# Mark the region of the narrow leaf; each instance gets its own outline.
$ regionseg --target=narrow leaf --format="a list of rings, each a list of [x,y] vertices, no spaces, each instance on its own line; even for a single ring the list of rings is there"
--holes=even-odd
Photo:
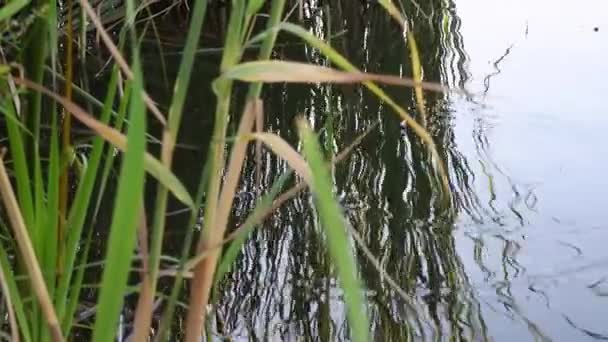
[[[369,341],[369,332],[370,326],[366,311],[365,298],[358,274],[354,252],[347,234],[344,218],[337,200],[333,192],[333,183],[330,174],[329,163],[325,161],[321,148],[315,135],[304,118],[300,117],[297,121],[298,130],[303,143],[305,156],[310,164],[312,172],[312,188],[314,195],[315,203],[327,241],[327,246],[332,260],[336,267],[339,280],[344,291],[345,303],[347,307],[347,315],[351,331],[351,339],[362,342]]]
[[[244,62],[229,69],[221,75],[220,80],[225,79],[230,79],[248,82],[283,83],[333,83],[344,84],[368,82],[377,82],[385,84],[409,87],[414,87],[418,86],[431,91],[439,92],[460,91],[449,88],[433,82],[420,82],[410,78],[405,78],[397,76],[368,73],[356,71],[341,71],[323,66],[297,62],[277,60]]]
[[[51,332],[54,341],[63,341],[63,337],[60,328],[59,322],[50,297],[31,241],[22,215],[5,168],[2,156],[0,156],[0,194],[4,203],[9,220],[23,261],[25,265],[34,292],[42,310],[48,326]]]
[[[9,19],[23,8],[29,4],[30,0],[9,0],[8,3],[3,4],[1,8],[0,9],[0,21],[4,20]]]
[[[14,273],[11,269],[8,254],[3,245],[0,244],[0,267],[6,281],[6,285],[8,288],[7,295],[10,295],[12,303],[14,314],[16,318],[21,336],[25,342],[29,342],[33,341],[29,327],[30,322],[25,312],[25,307],[16,282]],[[4,288],[3,291],[7,291]]]
[[[121,167],[111,226],[105,265],[98,304],[98,308],[93,335],[93,341],[112,341],[115,335],[119,316],[127,288],[127,280],[135,245],[137,224],[142,204],[142,196],[145,176],[144,159],[146,143],[145,134],[146,124],[143,97],[143,82],[139,62],[135,55],[133,89],[130,107],[130,119],[131,123],[128,133],[128,147]]]
[[[255,139],[262,142],[278,156],[282,158],[295,170],[297,174],[303,178],[306,183],[311,184],[311,172],[309,167],[304,158],[287,143],[284,139],[273,133],[254,133],[250,135],[252,139]]]
[[[58,102],[77,119],[82,123],[94,131],[117,148],[124,152],[127,145],[127,138],[118,131],[97,120],[87,113],[79,106],[63,97],[56,94],[44,87],[24,79],[14,79],[18,83],[45,94]],[[145,170],[169,189],[170,189],[174,196],[183,203],[191,207],[194,205],[191,197],[186,189],[173,173],[164,166],[155,158],[151,155],[145,152],[144,161]]]

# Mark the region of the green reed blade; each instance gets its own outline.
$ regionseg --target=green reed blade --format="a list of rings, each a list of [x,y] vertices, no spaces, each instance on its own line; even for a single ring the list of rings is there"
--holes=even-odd
[[[19,121],[13,102],[12,98],[7,96],[1,99],[3,111],[7,119],[5,122],[9,140],[10,142],[9,147],[12,158],[16,184],[16,188],[18,199],[25,222],[28,227],[32,227],[34,220],[34,206],[31,188],[31,184],[29,164],[26,157],[25,148],[24,135],[22,131],[23,124]],[[7,85],[4,81],[0,86],[6,91]],[[32,136],[30,131],[25,131],[31,140]]]
[[[169,112],[168,123],[164,134],[161,155],[161,161],[166,168],[171,170],[174,148],[178,133],[188,88],[190,83],[195,56],[198,45],[207,7],[207,0],[198,0],[195,4],[192,20],[190,24],[182,59],[174,87],[174,94]],[[143,338],[148,335],[152,313],[153,304],[157,283],[157,277],[165,228],[165,216],[169,190],[164,184],[158,183],[152,230],[151,234],[149,262],[149,276],[143,281],[149,281],[149,291],[145,291],[138,303],[134,336],[135,339]]]
[[[326,238],[329,253],[337,270],[337,274],[344,292],[344,298],[347,309],[347,316],[351,331],[351,338],[355,341],[370,341],[369,334],[370,327],[366,308],[364,292],[358,275],[356,258],[345,226],[345,219],[342,214],[341,209],[333,192],[334,187],[330,173],[329,163],[324,159],[321,147],[314,133],[304,118],[300,117],[297,121],[298,131],[303,144],[304,153],[312,171],[312,190],[314,195],[315,203]]]
[[[63,265],[64,272],[61,276],[59,280],[57,295],[55,298],[55,304],[57,308],[58,314],[62,322],[62,330],[67,332],[69,327],[66,321],[71,320],[70,314],[66,315],[65,309],[68,298],[68,293],[79,244],[84,226],[92,194],[93,194],[98,172],[98,166],[100,162],[105,142],[101,137],[95,137],[93,141],[93,148],[89,157],[89,165],[77,188],[67,221],[68,232],[67,239],[64,247],[66,252],[65,259]],[[114,67],[110,80],[105,101],[100,120],[105,123],[109,121],[111,111],[117,89],[118,75],[117,67]],[[71,300],[78,300],[72,296]]]
[[[59,288],[59,292],[56,298],[56,304],[60,313],[60,317],[62,324],[62,330],[68,332],[70,328],[74,313],[69,310],[66,311],[66,305],[73,308],[73,302],[78,300],[80,290],[79,286],[72,286],[68,294],[78,249],[78,244],[82,237],[82,233],[88,212],[91,199],[98,176],[98,171],[105,144],[105,141],[100,137],[93,138],[93,147],[88,159],[88,166],[85,171],[84,176],[80,180],[69,215],[67,224],[68,230],[68,235],[67,242],[65,246],[67,253],[64,265],[65,274],[62,276]],[[109,122],[113,105],[117,90],[118,76],[118,68],[114,66],[107,89],[106,97],[100,119],[101,122],[105,123]],[[129,97],[126,97],[121,101],[126,102]]]
[[[144,160],[144,155],[146,147],[145,133],[146,129],[146,112],[143,99],[143,82],[139,58],[135,46],[134,51],[133,73],[134,71],[133,86],[129,115],[131,122],[128,133],[128,145],[121,167],[110,232],[107,245],[106,260],[98,303],[98,309],[94,329],[92,341],[111,341],[116,334],[119,315],[123,305],[125,292],[127,288],[127,280],[135,245],[137,225],[141,213],[144,182],[145,177]]]
[[[269,59],[273,48],[275,44],[278,33],[278,31],[271,31],[265,38],[262,44],[257,60],[267,60]],[[274,27],[280,23],[282,14],[285,6],[285,0],[277,0],[273,1],[269,20],[267,24],[267,28],[270,28]],[[255,98],[260,96],[262,88],[262,82],[257,82],[250,85],[248,95],[248,97]],[[250,6],[255,6],[254,1],[250,1]]]
[[[0,21],[10,19],[18,12],[22,9],[29,4],[30,0],[11,0],[13,1],[8,1],[8,3],[3,4],[1,8],[0,9]]]
[[[20,329],[20,335],[24,342],[29,342],[33,341],[31,334],[29,317],[26,313],[25,305],[17,284],[15,274],[12,270],[7,251],[5,249],[3,244],[0,244],[0,267],[5,276],[6,281],[9,289],[16,318]]]

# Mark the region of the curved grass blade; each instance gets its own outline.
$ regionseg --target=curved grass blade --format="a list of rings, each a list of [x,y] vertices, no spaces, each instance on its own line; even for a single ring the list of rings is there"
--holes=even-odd
[[[59,103],[76,118],[82,123],[94,131],[121,151],[125,151],[127,144],[127,138],[118,131],[100,122],[87,113],[80,107],[74,103],[56,94],[44,87],[27,80],[15,78],[15,82],[26,86],[42,93],[52,98]],[[147,172],[168,188],[169,188],[175,197],[183,203],[191,207],[194,205],[191,197],[186,189],[173,173],[160,163],[158,160],[148,153],[144,153],[144,165]]]
[[[311,171],[308,165],[302,156],[289,145],[284,139],[273,133],[253,133],[248,135],[253,139],[263,142],[273,153],[282,158],[295,170],[297,174],[303,178],[306,183],[311,183]]]
[[[99,34],[101,39],[119,67],[120,67],[124,74],[131,80],[133,80],[135,75],[124,58],[121,54],[118,48],[114,43],[108,32],[104,28],[102,23],[99,17],[91,6],[88,0],[80,0],[79,2]],[[143,98],[146,105],[162,125],[166,125],[166,120],[164,115],[160,111],[156,105],[144,90]],[[127,1],[128,8],[131,2]],[[133,39],[133,43],[137,40]]]
[[[267,61],[257,61],[241,63],[232,67],[222,74],[219,80],[228,79],[250,82],[283,83],[329,83],[348,84],[355,83],[376,82],[391,85],[410,87],[417,87],[436,92],[442,92],[457,91],[433,82],[424,82],[409,78],[404,78],[399,76],[368,73],[357,71],[341,71],[323,66],[297,62],[278,60],[271,60]]]
[[[367,88],[396,112],[403,121],[405,121],[427,146],[429,150],[436,162],[438,173],[442,183],[445,202],[448,206],[452,206],[452,196],[447,172],[433,140],[430,134],[400,106],[370,79],[362,82]],[[340,68],[348,72],[360,72],[356,67],[330,46],[303,28],[297,25],[289,23],[283,23],[274,28],[262,33],[252,40],[252,42],[261,39],[277,30],[282,30],[298,37],[317,49],[322,53]],[[466,94],[466,91],[459,90],[462,92]]]
[[[188,33],[183,55],[174,89],[174,93],[169,113],[168,124],[163,134],[161,161],[166,168],[171,170],[172,159],[188,88],[190,81],[195,56],[205,16],[207,5],[207,0],[198,0],[195,4],[194,10]],[[165,216],[168,194],[168,190],[163,184],[159,184],[157,190],[150,246],[149,271],[144,278],[144,282],[136,310],[134,336],[134,340],[142,340],[148,335],[152,317],[152,312],[157,283],[157,278],[165,226]]]
[[[391,0],[379,0],[378,2],[385,10],[402,28],[406,33],[406,39],[410,53],[410,57],[413,79],[419,82],[422,80],[422,69],[419,51],[417,45],[414,35],[409,26],[407,20]],[[426,127],[427,121],[427,117],[424,96],[421,86],[415,86],[415,92],[416,102],[418,110],[421,116],[421,124]]]
[[[329,253],[337,270],[338,277],[344,292],[345,301],[347,308],[347,315],[351,331],[351,338],[355,341],[369,341],[369,331],[370,327],[366,307],[364,294],[358,274],[354,252],[348,237],[345,225],[345,220],[342,214],[341,209],[333,192],[333,183],[329,170],[329,164],[325,160],[320,146],[314,133],[304,118],[300,117],[296,122],[300,137],[303,143],[304,153],[312,171],[312,189],[315,200],[315,205],[318,211],[322,226],[325,233]]]
[[[410,59],[412,63],[412,72],[413,78],[419,85],[422,81],[422,72],[423,72],[418,48],[413,32],[410,30],[408,30],[407,35],[407,41],[410,52]],[[424,127],[428,126],[427,125],[427,121],[426,104],[422,87],[418,85],[415,86],[415,94],[418,111],[421,116],[421,122]]]

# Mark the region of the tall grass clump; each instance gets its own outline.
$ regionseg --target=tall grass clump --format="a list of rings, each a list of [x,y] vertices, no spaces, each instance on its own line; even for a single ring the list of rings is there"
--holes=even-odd
[[[393,110],[417,135],[431,154],[440,192],[450,202],[447,174],[426,126],[425,116],[415,120],[377,84],[414,87],[422,114],[424,103],[423,91],[447,91],[439,85],[423,82],[419,66],[411,79],[361,72],[330,45],[297,24],[288,22],[288,8],[302,3],[283,0],[263,0],[231,1],[217,79],[210,85],[216,97],[212,135],[206,160],[202,160],[196,193],[192,195],[177,176],[173,161],[188,98],[201,91],[189,86],[206,21],[211,15],[208,0],[194,0],[190,10],[187,33],[167,112],[147,92],[146,74],[142,64],[142,39],[156,12],[171,11],[169,3],[128,0],[118,2],[110,16],[85,0],[6,1],[0,9],[0,28],[4,44],[0,46],[0,110],[7,139],[0,141],[4,148],[0,153],[0,192],[3,204],[0,219],[3,237],[0,243],[0,281],[7,311],[8,336],[26,341],[60,341],[77,338],[83,334],[94,341],[110,341],[128,334],[133,341],[144,341],[152,337],[165,342],[173,333],[176,309],[185,297],[188,310],[183,328],[186,341],[199,341],[207,329],[206,319],[208,307],[222,294],[219,282],[227,272],[239,272],[234,263],[250,232],[289,199],[309,186],[321,228],[317,233],[325,244],[343,293],[352,340],[370,340],[365,286],[359,274],[355,244],[335,194],[332,166],[344,159],[369,130],[338,155],[320,145],[319,136],[302,116],[295,123],[303,151],[291,146],[284,137],[265,130],[262,94],[264,83],[361,83]],[[233,203],[247,163],[259,163],[262,146],[286,162],[291,170],[277,179],[269,190],[260,189],[255,208],[238,229],[230,228]],[[278,35],[286,32],[324,55],[333,67],[271,59]],[[173,265],[166,269],[160,261],[169,257],[163,247],[167,232],[167,211],[172,198],[188,209],[189,219],[184,231],[180,255],[173,256]],[[102,95],[87,93],[86,71],[74,69],[85,64],[91,39],[108,55],[109,77]],[[111,196],[110,222],[102,235],[100,261],[91,257],[102,200]],[[235,82],[249,82],[243,108],[235,108]],[[160,153],[152,154],[148,138],[154,126],[161,128]],[[72,139],[74,125],[84,126],[93,133],[84,144]],[[158,282],[162,273],[171,275],[169,291],[162,291]],[[243,59],[245,49],[260,44],[256,58]],[[86,284],[85,273],[88,269],[100,274],[95,284]],[[20,33],[8,30],[16,21],[27,21]],[[156,186],[154,198],[145,198],[146,183]],[[403,23],[405,18],[386,2],[387,11]],[[134,304],[133,314],[125,325],[125,306]],[[94,302],[85,308],[84,292],[93,293]],[[231,121],[239,122],[235,135],[228,130]],[[282,188],[294,177],[296,185],[287,191]],[[82,319],[83,311],[94,312],[92,320]],[[412,33],[407,36],[412,51],[416,51]],[[419,65],[418,54],[411,52],[412,64]],[[249,151],[251,144],[255,150],[255,159]],[[187,282],[188,293],[180,293]]]

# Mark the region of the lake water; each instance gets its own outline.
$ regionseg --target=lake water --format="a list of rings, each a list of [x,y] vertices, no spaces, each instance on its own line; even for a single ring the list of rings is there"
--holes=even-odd
[[[449,171],[457,209],[455,216],[444,212],[429,177],[429,154],[410,131],[400,128],[397,116],[363,89],[353,86],[273,86],[265,88],[266,128],[297,142],[292,118],[303,113],[319,128],[331,114],[335,120],[334,150],[341,150],[376,121],[381,123],[335,171],[336,188],[349,223],[358,231],[385,270],[409,296],[404,300],[358,249],[358,256],[368,299],[373,334],[376,340],[520,340],[584,341],[608,339],[608,177],[608,147],[605,136],[608,129],[608,108],[606,79],[608,68],[608,3],[602,0],[585,0],[569,4],[545,0],[447,0],[405,4],[411,14],[423,63],[425,79],[469,90],[474,96],[427,94],[429,126]],[[251,236],[234,272],[222,281],[222,294],[212,319],[216,335],[229,335],[238,340],[315,339],[324,340],[347,339],[348,330],[340,291],[323,248],[310,196],[304,193],[283,207]],[[331,24],[322,19],[323,8],[314,3],[305,14],[310,30],[324,37],[329,26],[337,36],[331,43],[364,71],[411,76],[408,53],[399,30],[380,8],[344,5],[332,9]],[[208,81],[217,56],[201,55],[196,73],[181,143],[192,145],[208,143],[213,104]],[[268,188],[286,168],[285,163],[266,153],[261,188],[256,186],[253,165],[247,168],[235,210],[235,223],[242,221],[254,204],[256,190]],[[182,150],[176,157],[176,171],[186,181],[197,178],[205,152]],[[317,51],[290,42],[276,50],[275,58],[327,63]],[[390,95],[417,116],[411,89],[388,88]],[[147,74],[158,73],[158,62],[148,63]],[[160,80],[152,93],[163,94]],[[181,242],[176,233],[176,250]]]

